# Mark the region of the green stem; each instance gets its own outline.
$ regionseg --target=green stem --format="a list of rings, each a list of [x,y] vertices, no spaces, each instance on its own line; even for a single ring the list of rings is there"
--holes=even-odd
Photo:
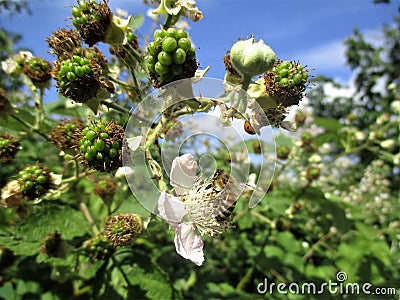
[[[136,92],[139,98],[139,102],[141,101],[143,97],[142,95],[142,91],[140,88],[135,72],[134,68],[130,65],[124,57],[120,55],[119,58],[122,60],[129,70],[132,76],[132,77],[134,84],[134,89]],[[124,45],[124,49],[126,49],[128,54],[134,59],[137,60],[135,57],[135,56],[137,53],[132,47],[128,45]],[[142,64],[142,58],[139,62],[138,60],[139,64],[143,65]],[[136,52],[132,52],[127,49],[131,49],[135,51]]]
[[[131,115],[132,112],[129,110],[123,107],[122,107],[115,103],[108,100],[101,100],[101,104],[102,104],[106,106],[109,108],[115,109],[115,110],[125,114]]]
[[[251,82],[252,77],[250,76],[245,75],[244,77],[243,75],[243,77],[242,90],[247,91],[248,88]]]
[[[83,213],[88,222],[92,229],[92,230],[96,236],[99,232],[99,231],[97,227],[92,218],[87,206],[84,202],[80,201],[80,204],[81,210]]]
[[[10,116],[15,119],[15,120],[19,122],[29,129],[45,138],[48,141],[50,141],[49,137],[38,129],[36,128],[32,125],[23,120],[19,117],[17,115],[11,114]]]
[[[117,84],[127,90],[135,90],[135,87],[131,86],[124,82],[110,76],[108,76],[108,79],[113,82]]]
[[[140,64],[142,64],[144,60],[143,59],[142,55],[135,49],[133,48],[131,44],[128,43],[123,46],[128,53]]]

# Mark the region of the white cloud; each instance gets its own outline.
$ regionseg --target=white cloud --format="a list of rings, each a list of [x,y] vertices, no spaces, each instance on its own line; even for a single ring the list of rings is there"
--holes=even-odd
[[[303,64],[310,66],[315,69],[318,73],[328,71],[336,71],[345,67],[345,48],[342,40],[334,40],[329,42],[315,47],[305,52],[298,54],[298,56]]]

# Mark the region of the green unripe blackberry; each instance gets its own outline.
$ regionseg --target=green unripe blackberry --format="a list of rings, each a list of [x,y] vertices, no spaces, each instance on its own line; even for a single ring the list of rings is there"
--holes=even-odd
[[[121,246],[125,247],[131,245],[134,241],[135,238],[141,234],[143,230],[143,226],[141,218],[139,215],[128,213],[124,213],[108,217],[106,226],[105,227],[105,232],[107,237],[109,241],[113,242],[114,246]]]
[[[186,30],[170,28],[166,30],[162,29],[157,29],[154,33],[154,41],[150,42],[147,47],[147,68],[154,87],[158,87],[176,80],[193,77],[198,67],[194,49],[191,44]]]
[[[103,260],[110,258],[115,251],[115,248],[112,242],[110,242],[104,234],[100,233],[100,234],[84,242],[83,246],[87,253],[94,261]]]
[[[14,159],[15,156],[20,149],[20,144],[18,140],[12,135],[7,133],[0,133],[0,162],[9,162]]]
[[[318,179],[320,175],[320,169],[318,167],[314,166],[310,166],[306,171],[306,178],[310,181],[312,181]]]
[[[97,181],[94,190],[94,194],[95,194],[101,197],[104,202],[108,205],[110,204],[115,192],[117,186],[117,182],[112,178],[105,177]],[[109,150],[111,151],[112,150],[117,151],[113,148]]]
[[[39,197],[46,193],[53,185],[52,180],[49,169],[45,167],[39,163],[29,166],[19,172],[17,181],[18,180],[20,187],[21,192],[22,191],[23,195],[28,197],[31,200]]]
[[[107,30],[111,23],[113,15],[105,0],[103,3],[96,3],[96,1],[80,1],[77,5],[72,8],[72,17],[73,15],[72,23],[80,34],[85,42],[90,46],[91,46],[101,41],[104,41]]]
[[[63,120],[55,127],[51,133],[50,138],[54,145],[62,151],[69,153],[75,153],[78,143],[78,141],[76,137],[78,132],[82,130],[84,126],[82,122],[78,118],[73,120]]]
[[[79,157],[84,164],[99,171],[111,172],[122,166],[122,148],[124,136],[124,131],[122,127],[112,122],[105,123],[93,121],[90,125],[84,128],[77,136],[79,140],[78,144],[79,150]]]
[[[278,59],[277,60],[273,68],[264,75],[266,90],[267,95],[271,96],[278,104],[282,104],[285,108],[294,105],[298,105],[303,97],[303,93],[306,89],[309,81],[309,70],[304,68],[299,62],[282,61]]]
[[[47,61],[43,59],[37,57],[33,57],[24,63],[23,70],[24,74],[31,79],[34,85],[38,87],[42,87],[46,85],[47,84],[51,78],[51,73],[52,69],[51,64]]]
[[[312,134],[308,131],[303,131],[300,136],[300,139],[303,144],[308,144],[312,143],[313,139],[313,138]]]
[[[81,52],[80,55],[74,55],[67,59],[56,63],[53,73],[53,77],[57,80],[57,86],[59,93],[79,103],[84,103],[93,98],[96,97],[97,93],[103,88],[107,88],[105,85],[101,76],[104,71],[106,62],[104,56],[96,49],[89,49],[81,50],[77,49],[76,52]]]
[[[287,159],[290,153],[290,148],[287,146],[278,146],[276,152],[277,150],[277,157],[280,159]]]

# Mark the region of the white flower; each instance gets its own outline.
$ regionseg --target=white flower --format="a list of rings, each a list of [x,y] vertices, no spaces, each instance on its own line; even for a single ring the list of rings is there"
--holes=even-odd
[[[174,0],[162,0],[159,7],[152,13],[155,14],[164,14],[166,13],[172,15],[182,15],[188,17],[195,22],[201,20],[203,16],[201,11],[196,7],[196,1],[192,0],[177,0],[174,4]]]
[[[216,216],[218,213],[215,209],[221,200],[221,197],[215,196],[210,196],[210,190],[208,181],[201,180],[196,176],[198,167],[197,163],[191,154],[187,154],[173,159],[170,175],[170,183],[175,188],[176,197],[164,191],[161,194],[158,201],[158,211],[160,215],[175,231],[175,236],[174,240],[177,253],[183,257],[190,260],[200,267],[204,261],[203,247],[204,245],[201,236],[205,234],[211,236],[219,234],[226,230],[229,226],[229,221],[217,221]]]

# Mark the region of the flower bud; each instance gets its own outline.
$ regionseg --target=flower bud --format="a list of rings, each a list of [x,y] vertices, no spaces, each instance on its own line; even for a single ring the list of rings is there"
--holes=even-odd
[[[230,51],[230,56],[233,67],[240,73],[244,76],[248,76],[252,77],[263,73],[271,69],[274,65],[276,58],[276,56],[274,52],[269,46],[265,45],[264,41],[260,39],[257,43],[254,38],[249,38],[251,39],[236,42],[232,47]]]

